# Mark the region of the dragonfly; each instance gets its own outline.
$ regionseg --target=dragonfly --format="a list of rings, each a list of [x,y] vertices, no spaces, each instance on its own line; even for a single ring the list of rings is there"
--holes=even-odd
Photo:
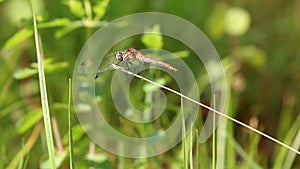
[[[112,69],[111,64],[114,64],[119,65],[125,69],[129,70],[130,69],[136,69],[137,65],[136,63],[138,62],[144,64],[142,63],[147,63],[156,65],[167,69],[173,71],[177,71],[177,69],[169,64],[165,62],[155,59],[148,57],[143,53],[134,48],[127,48],[127,49],[115,52],[105,57],[104,57],[103,61],[100,66],[96,71],[97,76],[96,74],[95,80],[98,76],[98,75],[102,73]],[[87,66],[87,63],[83,63],[79,66]]]

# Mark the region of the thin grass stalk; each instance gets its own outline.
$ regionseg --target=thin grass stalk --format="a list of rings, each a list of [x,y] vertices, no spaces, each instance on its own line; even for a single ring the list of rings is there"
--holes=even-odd
[[[68,119],[69,135],[69,150],[70,169],[74,169],[75,168],[74,165],[73,154],[74,156],[73,145],[73,135],[72,131],[71,116],[71,96],[72,86],[72,82],[70,78],[69,79],[69,86],[68,103]]]
[[[184,117],[183,110],[181,110],[182,122],[182,143],[183,157],[184,165],[184,169],[188,169],[188,159],[187,155],[188,153],[187,154],[188,149],[187,147],[187,143],[186,139],[187,139],[186,135],[185,122]],[[183,100],[183,98],[181,98],[181,103]]]
[[[269,135],[262,132],[257,129],[254,128],[227,115],[204,104],[197,101],[179,92],[167,87],[155,82],[148,79],[144,77],[129,71],[121,67],[114,64],[112,64],[111,67],[111,69],[117,70],[134,76],[141,79],[142,80],[144,80],[150,83],[158,86],[175,94],[192,102],[213,112],[221,116],[238,124],[256,133],[261,135],[270,140],[300,155],[300,151],[299,151],[292,147],[274,138]]]
[[[216,127],[215,129],[216,123],[216,115],[214,112],[213,117],[213,128],[212,143],[212,169],[215,169],[216,167]],[[214,109],[216,104],[215,98],[215,95],[213,95],[213,103]]]
[[[193,126],[194,126],[192,122],[191,125],[191,129],[190,133],[189,142],[190,143],[189,146],[189,155],[190,165],[190,169],[191,169],[195,168],[193,166],[194,162],[193,164]]]
[[[195,132],[195,144],[196,142],[195,147],[196,145],[195,149],[196,153],[195,151],[195,160],[194,164],[195,162],[195,167],[196,169],[200,168],[199,159],[198,161],[199,151],[199,144],[197,144],[199,140],[197,136],[198,136],[199,132],[198,134],[198,130],[196,127]]]

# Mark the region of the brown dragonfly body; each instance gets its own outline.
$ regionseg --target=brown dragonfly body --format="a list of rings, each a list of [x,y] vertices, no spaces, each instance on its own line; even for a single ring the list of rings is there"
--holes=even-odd
[[[135,59],[141,62],[148,63],[160,66],[173,71],[177,71],[178,70],[169,64],[161,61],[151,58],[148,57],[141,52],[133,48],[129,48],[123,51],[120,51],[116,53],[116,57],[119,61],[124,62],[128,62],[133,59]]]
[[[87,73],[97,73],[96,77],[97,79],[98,75],[109,70],[111,70],[111,64],[124,65],[125,69],[131,67],[131,68],[135,67],[134,62],[135,60],[142,63],[148,63],[160,66],[172,71],[176,71],[178,70],[169,64],[159,60],[147,57],[146,55],[139,51],[133,48],[129,48],[124,50],[115,52],[115,53],[106,56],[101,63],[101,65],[97,67],[97,62],[85,62],[81,63],[78,69],[80,73],[86,74]],[[115,55],[115,57],[111,56]]]

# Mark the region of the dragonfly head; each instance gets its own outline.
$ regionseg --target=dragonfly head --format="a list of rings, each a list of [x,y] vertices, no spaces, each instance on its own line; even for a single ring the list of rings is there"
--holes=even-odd
[[[122,61],[123,61],[123,52],[119,51],[116,53],[116,56],[117,60]]]

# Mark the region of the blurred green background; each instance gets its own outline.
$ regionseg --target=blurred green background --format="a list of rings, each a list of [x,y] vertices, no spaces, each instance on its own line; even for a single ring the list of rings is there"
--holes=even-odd
[[[141,0],[137,1],[105,0],[74,0],[56,1],[34,0],[33,5],[36,11],[39,31],[43,47],[47,87],[51,117],[57,124],[55,132],[59,134],[62,141],[61,146],[54,145],[58,153],[62,154],[60,168],[68,168],[68,148],[67,127],[68,80],[72,75],[75,62],[79,53],[89,36],[108,22],[123,16],[138,12],[162,12],[172,14],[183,18],[194,24],[206,34],[218,52],[225,67],[229,86],[226,113],[282,141],[299,149],[300,143],[300,106],[299,101],[300,95],[300,1],[295,0],[285,1],[281,0],[251,1],[235,0],[237,1],[179,0]],[[0,168],[25,164],[23,168],[35,168],[47,165],[48,157],[44,131],[41,127],[42,119],[39,86],[36,65],[35,45],[32,32],[33,28],[32,15],[27,0],[0,0],[0,83]],[[226,148],[223,157],[216,157],[225,161],[219,168],[254,168],[259,166],[263,168],[300,168],[300,156],[293,153],[288,154],[286,149],[239,126],[228,121],[224,130],[228,136],[223,144]],[[180,145],[159,156],[146,159],[135,159],[121,158],[106,152],[98,147],[94,148],[87,135],[83,133],[73,111],[72,119],[74,136],[74,150],[75,166],[82,168],[94,167],[99,168],[183,168],[182,149]],[[207,105],[210,100],[208,85],[205,80],[205,70],[197,70],[198,65],[193,65],[196,56],[191,51],[181,58],[192,67],[199,84],[204,90],[202,96]],[[192,152],[198,160],[193,165],[199,168],[211,168],[211,142],[195,146]],[[167,38],[163,37],[164,48],[175,52],[189,49]],[[148,47],[146,43],[141,41],[139,36],[120,45],[124,48],[136,45],[137,49]],[[106,117],[120,127],[128,124],[111,114]],[[146,95],[142,89],[137,100],[142,100],[138,106],[144,108]],[[16,154],[21,152],[28,147],[29,152],[16,159]],[[173,81],[167,80],[164,85],[174,87]],[[162,126],[171,124],[171,120],[164,120]],[[156,74],[154,78],[164,79],[164,75]],[[168,109],[179,110],[178,104]],[[205,110],[198,121],[206,117]],[[137,126],[137,133],[144,131]],[[165,115],[164,119],[169,119],[173,117]],[[173,103],[179,103],[179,97],[175,102],[173,98]],[[197,124],[195,130],[202,124]]]

